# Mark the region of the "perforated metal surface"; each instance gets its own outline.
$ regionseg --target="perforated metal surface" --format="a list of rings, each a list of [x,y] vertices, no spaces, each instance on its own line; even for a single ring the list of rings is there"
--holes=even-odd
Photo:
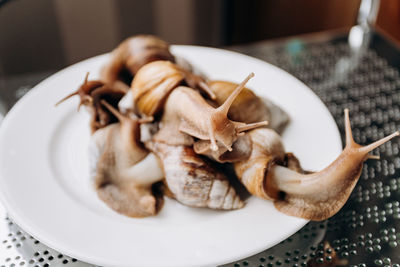
[[[400,266],[400,161],[399,152],[400,140],[396,139],[374,151],[382,157],[379,161],[368,161],[365,165],[360,180],[346,205],[335,217],[322,222],[311,222],[294,235],[272,248],[243,260],[225,266],[307,266],[317,266],[322,263],[329,264],[319,266],[333,266],[337,264],[352,266]],[[376,35],[372,40],[371,46],[361,54],[352,54],[345,38],[307,43],[298,40],[272,45],[264,44],[240,47],[234,50],[263,59],[288,71],[311,87],[329,108],[343,135],[343,108],[349,108],[355,140],[362,144],[369,143],[400,128],[400,81],[399,68],[400,56],[397,50]],[[90,266],[58,253],[33,239],[8,219],[5,211],[0,205],[0,267],[25,265],[34,266]]]
[[[63,266],[63,265],[84,267],[85,266],[91,266],[59,253],[52,249],[45,246],[25,232],[7,217],[6,212],[2,206],[0,206],[0,214],[1,218],[0,225],[0,267],[11,266],[9,267],[18,266]]]
[[[304,266],[309,265],[334,266],[338,265],[353,266],[399,266],[400,260],[400,161],[399,152],[400,140],[396,139],[375,150],[375,154],[380,155],[381,159],[377,161],[370,160],[366,162],[359,182],[347,203],[337,215],[323,222],[311,222],[297,233],[278,245],[259,254],[225,266]],[[344,134],[343,109],[348,107],[355,140],[361,144],[369,143],[391,133],[400,128],[400,97],[399,52],[376,34],[372,39],[370,47],[361,53],[354,54],[348,45],[346,37],[329,42],[321,42],[306,44],[297,39],[275,46],[256,45],[251,47],[237,48],[239,52],[263,59],[288,71],[311,87],[327,106],[337,122],[343,138]]]

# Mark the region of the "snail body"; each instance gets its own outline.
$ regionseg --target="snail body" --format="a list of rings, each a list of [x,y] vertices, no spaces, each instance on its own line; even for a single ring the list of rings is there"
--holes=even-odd
[[[249,159],[243,162],[235,163],[235,170],[240,180],[252,194],[265,199],[272,199],[276,208],[286,214],[311,220],[324,220],[336,214],[347,200],[360,176],[363,162],[370,157],[369,152],[394,137],[399,135],[398,131],[369,145],[364,147],[354,142],[351,131],[348,109],[345,109],[346,137],[346,146],[341,154],[327,167],[321,171],[312,173],[303,171],[298,162],[293,156],[285,157],[279,135],[270,133],[268,138],[260,139],[260,132],[273,131],[266,129],[256,129],[249,133],[253,143],[253,150]],[[270,148],[273,143],[274,150]]]
[[[199,93],[187,87],[181,86],[172,91],[166,102],[163,115],[161,119],[161,127],[159,132],[154,136],[155,140],[173,145],[189,145],[193,144],[193,137],[203,140],[209,140],[211,150],[216,151],[218,150],[217,142],[223,146],[229,151],[232,151],[232,145],[243,132],[255,128],[266,125],[268,122],[261,122],[250,124],[232,121],[228,119],[227,114],[231,104],[243,88],[245,84],[254,74],[250,74],[236,89],[226,100],[222,105],[217,108],[212,107]]]
[[[318,172],[307,174],[295,172],[277,165],[271,169],[271,174],[267,179],[267,183],[271,189],[276,188],[280,191],[280,197],[274,200],[274,204],[277,209],[287,214],[313,220],[323,220],[332,216],[340,210],[347,200],[356,184],[361,174],[362,167],[364,161],[371,157],[369,152],[388,141],[394,137],[400,135],[398,131],[367,146],[362,146],[356,143],[353,138],[350,124],[348,108],[345,112],[346,145],[342,153],[328,166],[324,169]]]
[[[140,132],[139,125],[140,121],[131,119],[120,114],[110,105],[103,101],[102,102],[105,106],[118,117],[120,123],[114,123],[96,131],[92,137],[91,147],[92,163],[92,169],[91,173],[94,185],[98,195],[109,207],[118,212],[130,217],[143,217],[155,215],[160,210],[162,203],[162,198],[155,194],[153,184],[159,181],[163,178],[162,172],[157,172],[157,168],[153,169],[145,174],[142,173],[144,168],[157,164],[157,160],[151,155],[147,151],[140,142]]]
[[[213,98],[214,96],[204,79],[168,61],[156,61],[145,65],[140,69],[132,82],[131,87],[133,102],[136,110],[139,114],[147,116],[153,116],[158,114],[163,107],[164,103],[171,92],[181,84],[186,84],[192,88],[201,90]]]

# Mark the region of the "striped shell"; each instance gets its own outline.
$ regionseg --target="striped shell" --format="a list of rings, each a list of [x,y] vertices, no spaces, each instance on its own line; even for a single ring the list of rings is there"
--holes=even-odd
[[[274,130],[263,128],[261,129],[255,129],[247,133],[250,137],[252,142],[252,148],[250,157],[246,160],[234,163],[234,169],[239,179],[249,192],[254,195],[264,199],[271,199],[271,197],[267,195],[266,184],[265,180],[270,167],[277,161],[283,161],[285,154],[284,148],[279,135]]]
[[[166,183],[174,198],[185,205],[195,207],[206,207],[214,209],[231,210],[241,208],[245,205],[237,194],[235,189],[230,183],[226,175],[213,166],[210,162],[197,155],[191,147],[183,146],[173,146],[161,143],[152,142],[147,145],[158,157],[162,164],[165,176]]]

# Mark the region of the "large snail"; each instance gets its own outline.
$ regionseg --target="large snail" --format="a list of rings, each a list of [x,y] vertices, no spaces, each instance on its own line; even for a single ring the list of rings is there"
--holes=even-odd
[[[253,146],[252,154],[248,160],[241,162],[235,163],[235,171],[242,182],[251,193],[261,198],[273,200],[276,208],[286,214],[312,220],[324,220],[334,215],[346,202],[360,176],[363,162],[370,157],[369,152],[398,135],[398,131],[367,146],[361,146],[353,141],[349,117],[349,110],[345,109],[346,146],[341,154],[327,167],[319,172],[311,173],[305,173],[298,167],[294,169],[283,165],[291,165],[298,166],[297,162],[284,164],[284,153],[279,135],[269,129],[257,129],[250,132]]]
[[[103,105],[118,118],[119,122],[111,124],[103,128],[96,131],[93,136],[90,148],[92,159],[91,173],[95,188],[99,197],[111,208],[122,214],[132,217],[144,217],[154,215],[160,210],[162,203],[162,197],[156,194],[153,184],[162,179],[163,175],[159,168],[151,168],[157,162],[152,154],[149,154],[140,141],[140,133],[139,124],[145,122],[138,119],[133,119],[121,114],[106,102],[102,100]]]

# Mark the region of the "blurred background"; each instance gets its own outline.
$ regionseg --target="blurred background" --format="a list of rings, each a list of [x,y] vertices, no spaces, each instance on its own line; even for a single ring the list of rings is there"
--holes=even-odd
[[[89,57],[110,51],[120,42],[128,36],[141,33],[149,33],[157,35],[174,44],[190,44],[223,47],[294,35],[333,30],[348,29],[356,23],[360,0],[251,0],[244,1],[236,0],[74,0],[0,0],[0,71],[4,76],[49,70],[56,70]],[[394,38],[400,39],[400,0],[385,0],[381,2],[376,26],[387,32]]]
[[[87,58],[111,51],[124,39],[135,34],[147,33],[156,35],[173,44],[191,44],[227,48],[260,58],[289,72],[309,86],[324,102],[344,134],[342,114],[344,108],[350,108],[355,139],[363,143],[371,142],[400,128],[400,0],[127,0],[0,0],[0,120],[15,102],[39,82],[62,68]],[[395,266],[400,266],[400,156],[400,143],[393,143],[380,149],[381,161],[369,162],[347,206],[335,217],[325,222],[310,224],[295,235],[271,249],[243,262],[240,266],[267,265],[270,259],[284,267],[283,260],[291,259],[290,265],[300,265],[301,250],[310,255],[323,255],[324,245],[312,243],[323,239],[335,246],[334,252],[350,260],[356,266]],[[28,244],[14,250],[25,253],[41,266],[48,265],[36,250],[48,250],[42,245],[27,237]],[[14,235],[6,231],[0,232],[1,240],[18,245],[14,237],[18,237],[19,228],[10,221],[0,220],[7,225],[5,229],[13,229]],[[58,259],[74,264],[71,260],[49,249],[51,255],[58,255]],[[0,206],[0,219],[5,216]],[[2,258],[0,246],[0,267]],[[6,266],[14,266],[9,261]],[[373,32],[372,37],[367,34]]]

